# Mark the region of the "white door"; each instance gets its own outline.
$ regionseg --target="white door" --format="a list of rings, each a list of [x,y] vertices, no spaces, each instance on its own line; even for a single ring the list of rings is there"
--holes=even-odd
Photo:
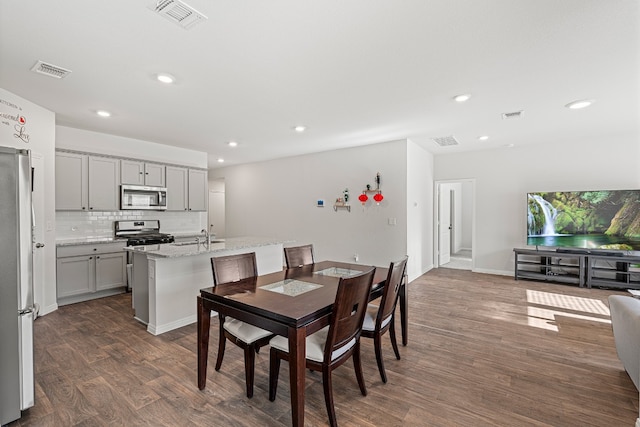
[[[438,222],[439,228],[438,251],[439,257],[438,264],[442,265],[450,262],[451,238],[451,214],[450,210],[451,204],[451,197],[449,188],[446,186],[440,185],[438,189]]]
[[[218,238],[225,237],[225,193],[218,191],[209,191],[209,231]]]
[[[32,153],[33,185],[32,201],[34,212],[33,251],[33,274],[34,302],[38,307],[42,307],[44,296],[44,250],[43,250],[45,238],[44,209],[44,162],[42,156],[36,153]]]

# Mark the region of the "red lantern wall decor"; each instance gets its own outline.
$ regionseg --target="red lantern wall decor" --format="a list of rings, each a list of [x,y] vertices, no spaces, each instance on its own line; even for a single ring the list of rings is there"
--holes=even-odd
[[[380,203],[383,199],[384,198],[380,191],[379,193],[376,193],[373,197],[374,201],[379,205]]]
[[[368,199],[368,197],[364,192],[360,195],[359,195],[358,199],[362,204],[364,206]]]

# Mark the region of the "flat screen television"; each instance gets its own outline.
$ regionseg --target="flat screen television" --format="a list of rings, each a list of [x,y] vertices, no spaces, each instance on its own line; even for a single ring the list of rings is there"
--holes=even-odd
[[[597,191],[548,192],[532,192],[527,194],[527,245],[563,248],[581,248],[585,250],[622,251],[640,251],[640,190],[599,190]]]

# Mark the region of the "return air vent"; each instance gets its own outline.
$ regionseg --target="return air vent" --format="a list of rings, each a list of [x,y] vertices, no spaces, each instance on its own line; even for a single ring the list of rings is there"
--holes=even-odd
[[[459,143],[455,138],[454,136],[447,136],[443,137],[439,137],[433,138],[431,139],[440,146],[450,146],[459,145]]]
[[[149,9],[180,26],[185,29],[189,29],[199,23],[208,19],[206,16],[179,0],[159,0],[154,4],[148,7]]]
[[[521,118],[524,112],[525,111],[519,110],[521,111],[517,111],[508,113],[503,113],[502,116],[502,120],[511,119]]]
[[[38,61],[31,69],[31,71],[42,74],[52,77],[56,78],[61,79],[67,76],[72,71],[50,64],[46,63],[42,61]]]

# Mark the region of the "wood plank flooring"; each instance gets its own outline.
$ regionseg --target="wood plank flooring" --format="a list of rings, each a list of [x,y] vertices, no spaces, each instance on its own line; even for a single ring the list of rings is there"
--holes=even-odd
[[[388,338],[383,341],[388,383],[383,385],[378,374],[371,340],[362,339],[363,367],[369,396],[360,395],[351,363],[346,364],[334,373],[334,390],[338,423],[348,426],[633,426],[638,415],[638,393],[617,357],[609,319],[607,296],[621,291],[579,288],[441,268],[432,270],[410,284],[409,346],[400,348],[402,360],[395,360]],[[254,398],[246,399],[242,351],[229,344],[220,373],[213,370],[217,348],[217,333],[211,333],[209,377],[205,391],[196,389],[196,329],[194,324],[154,338],[132,316],[130,293],[68,306],[35,321],[36,405],[10,426],[99,426],[106,425],[151,426],[287,426],[291,421],[287,363],[282,365],[276,402],[268,402],[268,349],[257,354]],[[320,374],[308,373],[305,416],[308,426],[327,425]],[[212,331],[219,325],[213,320]]]

